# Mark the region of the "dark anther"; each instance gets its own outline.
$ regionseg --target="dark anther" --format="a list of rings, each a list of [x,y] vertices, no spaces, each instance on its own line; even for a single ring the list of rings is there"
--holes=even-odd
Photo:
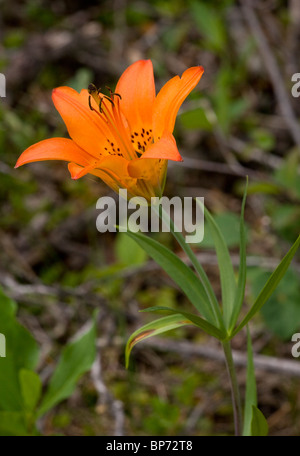
[[[104,94],[100,99],[99,106],[100,113],[104,112],[103,111],[102,106],[102,102],[103,104],[104,99],[110,101],[113,106],[114,106],[114,104],[112,100],[108,97],[107,98]]]
[[[88,93],[91,95],[96,92],[98,92],[98,91],[95,85],[91,83],[90,83],[88,87]]]
[[[90,110],[93,111],[95,111],[91,104],[91,96],[89,96],[88,101]]]
[[[121,100],[122,99],[120,94],[117,93],[112,91],[110,87],[106,86],[105,86],[108,91],[109,91],[111,99],[112,97],[112,100],[114,96],[118,96]]]
[[[113,100],[109,97],[105,95],[103,95],[103,99],[104,98],[107,100],[114,106],[114,104]]]

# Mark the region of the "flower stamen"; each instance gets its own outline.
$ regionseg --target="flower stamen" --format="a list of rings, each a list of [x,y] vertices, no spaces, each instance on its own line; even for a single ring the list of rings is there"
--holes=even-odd
[[[108,101],[114,106],[114,103],[112,99],[105,95],[103,95],[100,97],[99,108],[100,113],[103,113],[102,104],[104,100],[104,99]]]

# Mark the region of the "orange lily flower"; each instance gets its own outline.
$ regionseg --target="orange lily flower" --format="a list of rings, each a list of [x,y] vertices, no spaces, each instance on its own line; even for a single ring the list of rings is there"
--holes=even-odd
[[[30,147],[20,155],[15,168],[30,162],[46,160],[63,160],[69,162],[68,168],[73,179],[77,179],[89,173],[99,177],[116,192],[121,188],[127,190],[128,197],[143,195],[149,202],[152,196],[162,196],[168,160],[181,161],[182,159],[178,151],[173,133],[177,113],[182,103],[199,81],[204,71],[201,66],[193,67],[186,70],[181,77],[176,76],[167,82],[156,97],[152,62],[148,60],[140,60],[128,67],[119,79],[114,93],[110,91],[110,96],[102,94],[91,84],[88,90],[84,89],[79,93],[70,87],[60,87],[53,90],[52,99],[67,127],[71,139],[55,138],[44,140]]]

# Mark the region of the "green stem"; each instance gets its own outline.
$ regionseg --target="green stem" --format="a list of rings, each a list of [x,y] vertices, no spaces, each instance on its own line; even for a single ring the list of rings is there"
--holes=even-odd
[[[239,389],[232,353],[230,341],[227,341],[222,343],[223,348],[225,356],[226,365],[230,381],[233,410],[235,430],[235,435],[240,437],[242,430],[242,410]]]

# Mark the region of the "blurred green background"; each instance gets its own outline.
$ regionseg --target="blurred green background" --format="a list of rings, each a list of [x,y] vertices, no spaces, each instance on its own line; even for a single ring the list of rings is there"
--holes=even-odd
[[[170,163],[165,194],[169,196],[204,196],[206,205],[214,212],[231,249],[234,262],[238,265],[238,220],[245,175],[250,177],[250,189],[246,212],[249,262],[247,297],[250,304],[265,279],[298,235],[300,225],[299,130],[300,100],[291,96],[291,76],[299,71],[300,2],[272,0],[248,2],[226,1],[166,0],[142,1],[111,0],[107,1],[0,1],[0,71],[7,77],[6,97],[0,99],[0,271],[2,332],[8,303],[17,312],[10,325],[15,328],[17,319],[35,339],[35,363],[26,365],[16,363],[8,375],[19,375],[19,367],[34,368],[39,373],[44,391],[68,341],[98,312],[95,333],[99,353],[96,366],[89,374],[89,366],[74,374],[74,383],[80,377],[77,387],[60,399],[37,423],[41,435],[113,435],[220,435],[233,433],[229,387],[223,362],[204,355],[185,355],[178,343],[183,336],[193,345],[208,346],[218,353],[218,343],[190,328],[167,334],[162,352],[155,344],[142,344],[134,349],[130,369],[126,372],[124,364],[124,346],[130,333],[151,318],[137,311],[153,305],[190,306],[167,278],[124,234],[98,233],[96,229],[96,201],[100,196],[113,194],[101,181],[90,175],[72,182],[65,162],[40,162],[14,170],[15,162],[24,149],[42,139],[67,135],[66,129],[51,101],[51,89],[64,84],[79,90],[92,82],[99,87],[114,86],[124,69],[138,59],[152,59],[157,91],[170,78],[191,66],[202,65],[205,71],[200,83],[181,108],[176,124],[175,135],[184,163]],[[283,358],[292,361],[290,340],[293,333],[300,331],[300,264],[299,255],[275,294],[251,326],[256,353],[272,356],[277,359],[277,372],[258,371],[258,403],[269,422],[271,435],[300,435],[300,400],[297,375],[287,375],[279,360]],[[219,287],[216,259],[208,232],[203,242],[195,248],[217,291]],[[5,427],[12,410],[2,402],[0,384],[0,433],[18,433]],[[246,335],[241,333],[234,341],[234,348],[246,353]],[[166,232],[158,237],[175,251],[179,248]],[[23,374],[15,383],[25,398]],[[241,366],[238,377],[244,390],[245,369]],[[4,377],[8,367],[0,357]],[[27,336],[20,330],[20,347]],[[40,382],[30,377],[38,392]],[[85,349],[90,352],[89,339]]]

